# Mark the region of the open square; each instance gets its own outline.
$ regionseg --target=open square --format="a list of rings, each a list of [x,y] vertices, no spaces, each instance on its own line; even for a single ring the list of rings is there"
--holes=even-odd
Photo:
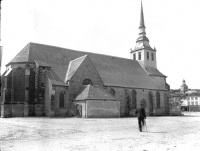
[[[63,151],[61,150],[74,151],[85,151],[89,150],[94,151],[133,151],[131,150],[138,151],[162,151],[169,150],[178,151],[193,150],[195,151],[200,149],[200,114],[194,113],[188,114],[184,116],[158,117],[147,117],[146,124],[147,122],[147,131],[139,132],[138,127],[137,118],[109,118],[105,119],[97,118],[93,119],[73,118],[38,118],[34,117],[22,118],[1,118],[0,121],[1,126],[0,133],[0,147],[1,151],[19,150],[22,151],[50,151],[56,150]]]

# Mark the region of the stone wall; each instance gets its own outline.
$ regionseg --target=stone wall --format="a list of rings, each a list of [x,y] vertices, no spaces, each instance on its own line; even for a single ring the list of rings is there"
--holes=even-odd
[[[120,101],[120,115],[121,117],[132,116],[136,116],[135,114],[136,108],[132,108],[132,107],[128,105],[128,98],[129,98],[131,102],[132,89],[136,91],[137,98],[137,102],[136,103],[138,109],[140,106],[141,100],[145,100],[146,102],[146,114],[149,115],[150,115],[150,105],[149,92],[151,92],[152,93],[154,97],[153,98],[153,115],[165,115],[166,113],[166,109],[165,96],[164,98],[165,92],[163,91],[159,91],[160,95],[160,107],[159,109],[156,105],[156,92],[158,92],[154,90],[142,89],[133,89],[129,88],[115,87],[110,87],[110,86],[105,88],[109,91],[109,89],[114,89],[115,93],[115,95],[116,99]]]
[[[116,117],[120,117],[120,103],[119,101],[111,100],[86,100],[86,106],[87,118],[93,117],[94,118],[107,118],[112,117],[112,118]]]
[[[10,104],[1,104],[1,117],[7,118],[5,117],[11,117],[12,115],[12,105]]]
[[[12,104],[12,116],[15,117],[23,117],[24,115],[24,104]]]

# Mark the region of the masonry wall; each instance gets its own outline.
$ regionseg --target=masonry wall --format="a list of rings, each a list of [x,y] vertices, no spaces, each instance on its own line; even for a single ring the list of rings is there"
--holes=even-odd
[[[105,88],[109,91],[109,89],[114,89],[115,93],[115,95],[116,99],[120,101],[120,116],[123,117],[132,116],[136,116],[135,114],[136,108],[139,108],[140,106],[141,100],[145,100],[146,102],[146,114],[149,115],[150,115],[150,102],[149,93],[150,91],[153,95],[153,115],[165,115],[166,113],[166,107],[165,96],[165,92],[163,91],[159,91],[144,89],[136,89],[117,87],[110,87],[110,86]],[[135,90],[136,92],[137,97],[136,106],[138,107],[134,108],[130,106],[129,105],[128,101],[132,101],[130,99],[132,94],[132,90]],[[156,92],[159,92],[160,94],[160,107],[159,109],[156,105]]]
[[[44,112],[45,110],[45,116],[54,116],[54,111],[51,110],[51,95],[53,95],[52,88],[52,84],[48,78],[46,74],[45,75],[45,107]]]
[[[81,112],[76,114],[79,115],[77,116],[84,118],[86,118],[86,112],[87,114],[86,107],[86,101],[76,101],[75,104],[79,106],[78,108],[77,106],[77,112]],[[79,108],[79,111],[78,109]]]
[[[70,101],[66,98],[68,98],[67,87],[61,86],[53,86],[55,90],[55,103],[54,112],[54,116],[64,116],[62,117],[68,116],[72,116],[72,113],[74,112],[70,111],[74,109],[73,108],[71,104],[73,102],[68,102]],[[59,107],[60,93],[63,93],[64,95],[64,107]]]
[[[93,117],[94,118],[99,118],[120,117],[120,103],[119,101],[111,100],[86,100],[86,106],[87,118]]]

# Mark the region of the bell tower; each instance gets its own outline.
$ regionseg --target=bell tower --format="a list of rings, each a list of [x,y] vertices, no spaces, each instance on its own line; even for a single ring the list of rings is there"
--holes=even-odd
[[[147,68],[157,68],[156,57],[156,48],[152,49],[149,43],[149,39],[146,37],[146,33],[145,28],[146,30],[144,19],[143,9],[142,0],[141,2],[141,6],[140,19],[139,32],[139,36],[136,41],[136,45],[134,49],[131,49],[131,52],[130,52],[133,60],[137,60],[144,69]]]

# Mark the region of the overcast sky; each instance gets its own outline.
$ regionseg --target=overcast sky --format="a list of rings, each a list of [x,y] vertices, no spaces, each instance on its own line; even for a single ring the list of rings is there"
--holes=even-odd
[[[5,66],[24,46],[30,42],[34,42],[66,48],[103,54],[127,58],[130,58],[130,48],[134,48],[139,31],[138,31],[140,16],[140,0],[2,0],[2,35],[3,55],[2,70],[5,71]],[[200,37],[200,0],[143,0],[143,6],[147,37],[149,38],[151,47],[157,49],[157,67],[162,73],[168,76],[167,81],[173,89],[179,88],[184,78],[189,88],[200,88]]]

